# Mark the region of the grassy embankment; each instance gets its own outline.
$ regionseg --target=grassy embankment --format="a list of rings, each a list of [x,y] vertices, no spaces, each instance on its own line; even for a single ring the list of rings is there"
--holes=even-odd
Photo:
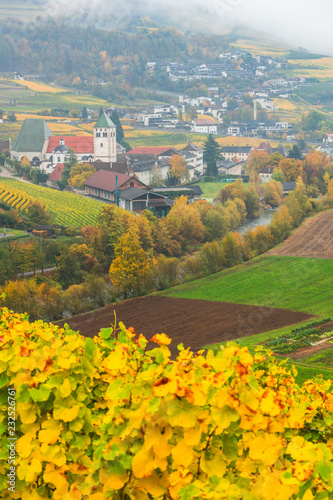
[[[206,199],[207,201],[211,203],[219,194],[224,187],[230,183],[222,182],[199,182],[198,184],[201,188],[203,191],[202,199]],[[248,183],[244,183],[245,188],[247,185],[248,187]]]
[[[163,295],[181,298],[198,299],[271,307],[305,312],[316,315],[320,318],[333,317],[333,291],[332,287],[333,259],[314,259],[291,257],[281,257],[264,255],[233,268],[162,292]],[[300,383],[315,374],[322,373],[325,378],[333,378],[331,354],[325,350],[318,359],[313,356],[300,362],[293,362],[299,371],[298,379]],[[289,327],[243,338],[237,341],[242,345],[247,346],[252,350],[266,340],[273,337],[280,337],[291,331],[293,327]]]

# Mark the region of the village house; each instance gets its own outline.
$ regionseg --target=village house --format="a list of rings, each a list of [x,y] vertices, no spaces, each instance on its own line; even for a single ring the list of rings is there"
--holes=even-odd
[[[191,131],[197,133],[204,133],[208,134],[217,135],[220,131],[220,125],[213,121],[214,120],[204,119],[194,119],[192,122],[191,127]]]
[[[221,161],[217,161],[217,165],[219,175],[227,174],[232,175],[240,176],[242,175],[242,171],[245,170],[245,162],[243,161],[236,161],[225,160]]]
[[[262,183],[266,183],[271,181],[273,172],[274,172],[274,167],[264,167],[259,173],[260,182]]]
[[[223,146],[221,149],[221,153],[225,159],[226,160],[235,160],[235,158],[239,161],[247,161],[252,150],[252,146]]]
[[[170,209],[172,205],[164,195],[152,191],[134,175],[122,174],[101,169],[83,183],[85,187],[85,195],[107,202],[116,204],[125,210],[129,210],[139,212],[147,208],[152,207],[157,215],[166,215]]]
[[[132,187],[145,189],[149,188],[134,175],[122,174],[101,169],[100,169],[83,183],[85,187],[85,195],[102,200],[117,203],[116,196],[120,190]]]

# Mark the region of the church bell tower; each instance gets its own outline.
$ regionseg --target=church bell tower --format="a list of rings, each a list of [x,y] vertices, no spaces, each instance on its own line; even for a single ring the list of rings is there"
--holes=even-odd
[[[108,163],[113,163],[117,161],[116,142],[116,127],[107,114],[103,112],[95,124],[93,128],[94,136],[94,161],[99,160]]]

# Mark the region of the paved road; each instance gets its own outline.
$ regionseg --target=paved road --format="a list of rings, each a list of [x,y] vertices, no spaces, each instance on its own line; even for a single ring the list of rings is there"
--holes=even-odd
[[[31,184],[31,182],[24,179],[20,177],[17,177],[17,175],[15,175],[15,172],[11,170],[6,167],[2,166],[0,166],[1,171],[0,173],[0,177],[14,178],[22,182],[29,183]]]

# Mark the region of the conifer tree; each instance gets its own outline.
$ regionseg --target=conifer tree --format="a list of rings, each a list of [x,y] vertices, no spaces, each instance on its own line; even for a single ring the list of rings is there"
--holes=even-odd
[[[216,162],[221,159],[220,147],[218,143],[214,139],[213,135],[209,134],[207,141],[204,144],[203,160],[207,163],[206,175],[211,176],[217,176],[218,174],[217,164]]]
[[[203,157],[204,161],[208,164],[209,161],[214,161],[216,162],[221,159],[220,147],[219,145],[214,138],[212,134],[210,134],[207,140],[204,144],[204,148]]]
[[[88,117],[87,107],[86,109],[85,105],[82,110],[82,111],[81,115],[82,119],[86,120]]]

